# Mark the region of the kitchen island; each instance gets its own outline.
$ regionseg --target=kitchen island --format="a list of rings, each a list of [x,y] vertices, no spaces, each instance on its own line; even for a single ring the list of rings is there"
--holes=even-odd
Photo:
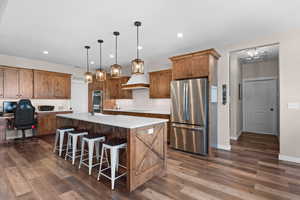
[[[155,176],[163,175],[166,170],[167,136],[167,125],[168,119],[164,119],[118,115],[110,115],[98,114],[92,115],[88,113],[75,113],[71,114],[61,114],[57,115],[57,127],[72,126],[82,129],[86,129],[93,133],[100,133],[106,135],[107,140],[115,137],[127,139],[127,151],[120,155],[121,160],[126,163],[127,169],[126,186],[128,191],[132,191]]]

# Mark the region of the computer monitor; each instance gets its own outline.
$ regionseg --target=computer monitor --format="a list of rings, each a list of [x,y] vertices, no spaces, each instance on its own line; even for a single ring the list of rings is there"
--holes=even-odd
[[[3,113],[14,113],[15,110],[17,106],[17,102],[11,101],[4,101],[3,104]]]

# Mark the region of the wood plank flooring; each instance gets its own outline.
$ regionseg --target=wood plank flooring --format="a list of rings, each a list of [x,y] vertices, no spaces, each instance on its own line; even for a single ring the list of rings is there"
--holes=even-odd
[[[86,167],[78,170],[78,161],[74,167],[70,161],[66,161],[51,152],[52,148],[53,137],[44,137],[34,143],[0,145],[0,200],[34,200],[38,199],[47,200],[93,200],[97,199],[132,200],[219,200],[238,200],[242,199],[261,200],[269,199],[273,200],[300,199],[300,164],[278,161],[278,143],[276,137],[267,135],[258,135],[244,132],[238,141],[232,141],[232,152],[214,150],[214,156],[208,158],[169,149],[168,156],[168,168],[166,176],[155,178],[145,184],[132,193],[128,193],[123,189],[124,183],[117,183],[115,191],[110,191],[110,181],[103,177],[99,183],[96,179],[97,173],[95,169],[92,176],[88,176]]]

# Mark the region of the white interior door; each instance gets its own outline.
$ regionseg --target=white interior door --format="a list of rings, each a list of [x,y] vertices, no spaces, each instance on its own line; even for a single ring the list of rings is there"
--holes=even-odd
[[[273,79],[267,80],[250,80],[244,81],[243,88],[243,127],[244,131],[249,132],[261,133],[268,134],[272,134],[276,135],[278,133],[277,118],[278,107],[277,102],[277,80]]]

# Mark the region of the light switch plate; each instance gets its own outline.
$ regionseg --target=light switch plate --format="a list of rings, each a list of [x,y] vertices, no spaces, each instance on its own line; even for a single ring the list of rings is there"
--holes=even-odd
[[[154,129],[152,128],[150,129],[148,129],[148,134],[153,134],[154,133]]]
[[[288,109],[300,109],[300,103],[288,103]]]

